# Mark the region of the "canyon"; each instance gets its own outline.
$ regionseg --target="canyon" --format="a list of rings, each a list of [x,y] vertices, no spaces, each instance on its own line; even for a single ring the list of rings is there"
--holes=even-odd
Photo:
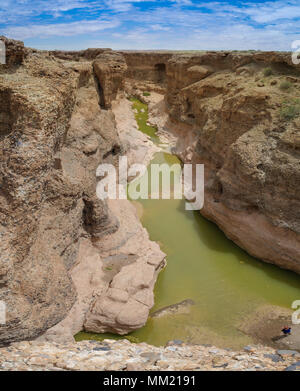
[[[27,48],[20,42],[1,37],[7,47],[7,64],[0,67],[0,162],[0,206],[1,222],[0,299],[7,305],[7,323],[0,326],[0,344],[37,339],[42,342],[73,342],[75,334],[82,330],[99,333],[111,332],[123,335],[144,326],[154,302],[153,289],[159,273],[166,265],[166,256],[142,225],[135,207],[127,200],[99,200],[96,195],[96,168],[102,163],[118,164],[118,157],[125,154],[130,162],[148,164],[159,149],[146,135],[139,132],[128,98],[136,97],[149,105],[149,122],[157,128],[161,140],[172,147],[172,152],[184,163],[205,164],[205,205],[199,213],[219,226],[226,236],[252,256],[300,274],[300,193],[300,116],[295,115],[300,101],[300,72],[288,53],[264,52],[208,52],[190,53],[113,51],[109,49],[89,49],[79,52],[43,51]]]

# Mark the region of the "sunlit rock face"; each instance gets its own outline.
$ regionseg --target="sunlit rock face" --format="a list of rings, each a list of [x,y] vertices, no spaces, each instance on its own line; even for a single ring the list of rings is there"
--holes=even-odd
[[[300,186],[299,153],[300,138],[299,133],[300,117],[292,114],[299,112],[300,86],[300,75],[299,66],[293,64],[290,54],[274,52],[210,52],[188,53],[123,52],[128,68],[126,86],[131,93],[144,100],[142,91],[156,91],[165,95],[164,109],[153,102],[152,109],[160,118],[151,119],[161,130],[176,133],[177,144],[174,150],[184,163],[205,163],[205,204],[201,213],[218,224],[230,239],[256,257],[293,271],[300,272],[299,254],[300,240],[299,190]],[[164,74],[163,80],[157,76],[157,64],[163,64]]]
[[[153,304],[153,287],[158,273],[163,266],[165,256],[156,244],[150,241],[147,232],[142,228],[135,210],[128,201],[122,203],[122,215],[119,206],[115,208],[96,196],[97,181],[96,170],[100,163],[117,165],[119,154],[124,152],[116,127],[115,117],[110,108],[112,102],[124,88],[124,77],[127,67],[124,57],[109,50],[93,49],[78,53],[44,52],[24,48],[22,43],[5,39],[9,62],[1,68],[0,83],[0,126],[1,160],[0,207],[1,222],[0,299],[6,304],[7,314],[6,324],[0,326],[0,343],[36,338],[69,340],[84,327],[85,317],[90,310],[94,320],[105,316],[112,329],[124,334],[143,325]],[[113,299],[109,287],[112,282],[116,290],[125,289],[123,275],[132,278],[139,267],[150,282],[146,286],[133,284],[134,290],[128,296],[128,304],[121,299],[117,316],[93,311],[95,295],[100,295],[100,302]],[[112,274],[105,267],[105,257],[115,258],[116,272]],[[134,266],[126,270],[127,263],[121,260],[134,258]],[[127,234],[127,225],[130,220],[134,236]],[[121,241],[119,248],[115,249],[116,232]],[[104,256],[103,242],[108,253]],[[134,247],[130,240],[140,245]],[[144,311],[136,311],[139,305]],[[123,314],[126,305],[126,320]]]
[[[293,65],[289,54],[275,53],[206,53],[199,55],[176,55],[167,63],[167,76],[166,103],[169,116],[175,123],[184,124],[188,130],[180,133],[178,140],[177,151],[183,160],[205,164],[206,178],[205,208],[201,211],[205,216],[217,223],[226,235],[251,254],[259,258],[285,268],[300,272],[299,252],[300,248],[300,199],[299,194],[300,184],[299,155],[300,137],[299,133],[300,117],[287,115],[299,104],[300,92],[300,74],[298,68]],[[271,75],[265,76],[266,69],[271,69]]]
[[[119,142],[112,113],[100,109],[92,62],[67,64],[48,54],[25,49],[21,43],[5,39],[8,55],[8,64],[1,69],[0,82],[0,137],[1,183],[0,187],[1,243],[0,274],[0,299],[5,302],[7,309],[7,323],[1,326],[0,341],[5,342],[33,338],[39,335],[63,319],[76,301],[77,294],[70,273],[77,261],[79,244],[81,236],[96,237],[104,231],[111,232],[117,229],[118,223],[110,214],[106,204],[96,198],[96,168],[103,161],[114,163],[116,157],[111,152]]]
[[[0,38],[1,42],[5,44],[5,64],[2,64],[0,68],[8,70],[8,67],[17,66],[21,64],[29,52],[34,50],[25,48],[23,42],[10,39],[7,38],[3,36],[0,36]],[[7,66],[2,66],[5,65]]]
[[[127,69],[127,66],[124,58],[121,54],[109,52],[105,52],[102,54],[98,55],[96,59],[93,64],[94,69],[97,80],[99,94],[100,96],[100,105],[105,109],[111,108],[112,101],[116,99],[118,91],[124,90],[124,76]]]

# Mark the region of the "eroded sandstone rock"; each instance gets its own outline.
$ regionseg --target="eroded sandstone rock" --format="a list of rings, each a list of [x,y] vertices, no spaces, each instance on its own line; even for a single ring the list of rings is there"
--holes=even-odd
[[[153,291],[157,276],[160,271],[165,265],[165,254],[162,253],[157,243],[149,241],[148,232],[141,226],[134,206],[126,200],[119,201],[109,201],[110,209],[120,222],[120,227],[118,231],[94,243],[100,252],[105,263],[110,262],[121,255],[131,263],[123,266],[119,272],[114,275],[105,291],[95,292],[95,297],[92,305],[86,316],[84,327],[86,331],[96,332],[100,333],[111,332],[121,334],[126,334],[143,326],[147,321],[150,309],[154,306],[154,300]]]
[[[0,36],[1,43],[2,42],[4,42],[6,51],[6,66],[1,65],[2,70],[3,69],[8,69],[8,67],[13,66],[21,65],[23,62],[28,53],[28,49],[25,48],[23,42],[10,39],[7,38],[3,36]]]
[[[218,224],[228,237],[257,258],[300,273],[299,253],[300,238],[299,157],[298,149],[300,118],[296,116],[289,120],[283,118],[282,113],[284,105],[292,105],[299,100],[300,92],[298,84],[294,83],[290,91],[284,92],[278,87],[283,81],[291,77],[300,81],[299,70],[292,63],[289,55],[281,53],[225,53],[210,52],[197,55],[175,55],[168,61],[167,70],[166,111],[170,117],[155,121],[160,130],[174,130],[177,138],[177,144],[174,150],[185,163],[205,163],[205,204],[201,213]],[[265,78],[264,87],[258,87],[256,82],[263,78],[263,72],[266,67],[271,67],[273,71],[272,79]],[[207,72],[191,73],[199,67]],[[158,113],[158,103],[150,111]]]
[[[124,90],[124,76],[127,69],[127,65],[124,58],[121,54],[109,52],[105,52],[102,54],[98,55],[96,59],[93,64],[94,69],[98,83],[98,88],[100,99],[100,105],[106,109],[111,108],[111,104],[114,99],[116,99],[118,91]]]
[[[0,327],[0,343],[35,338],[65,318],[76,301],[79,290],[74,285],[71,273],[78,260],[78,251],[81,237],[98,237],[118,230],[118,221],[111,213],[105,203],[96,197],[96,168],[103,161],[114,164],[120,149],[113,114],[100,108],[92,63],[63,63],[47,53],[29,50],[26,57],[21,55],[24,51],[22,43],[8,41],[9,69],[3,68],[0,78],[1,111],[0,115],[1,171],[0,204],[1,224],[0,297],[7,305],[7,323]]]
[[[60,320],[72,306],[76,295],[65,265],[75,253],[80,230],[82,210],[81,191],[80,186],[73,186],[61,171],[54,168],[54,157],[56,150],[61,147],[75,103],[76,85],[76,74],[41,54],[37,56],[28,56],[25,62],[13,72],[2,73],[0,77],[1,121],[0,129],[1,186],[0,194],[1,216],[1,265],[5,270],[0,289],[0,297],[7,305],[7,324],[1,326],[0,341],[6,342],[34,337]],[[41,79],[39,74],[43,71],[48,75]]]

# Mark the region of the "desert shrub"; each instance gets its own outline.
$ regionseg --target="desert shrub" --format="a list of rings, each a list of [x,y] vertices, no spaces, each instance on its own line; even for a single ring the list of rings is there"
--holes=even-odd
[[[292,86],[291,82],[287,81],[283,81],[283,83],[282,81],[279,87],[281,90],[289,90]]]
[[[143,92],[143,96],[145,96],[146,97],[152,95],[148,92]]]
[[[288,102],[284,102],[282,105],[280,112],[280,115],[281,119],[289,121],[299,116],[300,116],[300,101],[299,99],[295,99]]]
[[[271,68],[269,67],[267,68],[265,68],[263,72],[264,76],[267,77],[273,75],[273,72]]]

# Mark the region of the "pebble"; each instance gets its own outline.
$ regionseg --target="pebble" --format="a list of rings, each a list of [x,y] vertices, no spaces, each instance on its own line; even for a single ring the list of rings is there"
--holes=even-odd
[[[300,371],[300,361],[297,362],[291,365],[286,368],[285,367],[285,371]]]
[[[181,340],[171,340],[173,341],[169,341],[166,345],[166,346],[177,345],[182,345],[183,343],[183,341]]]
[[[126,367],[126,370],[129,371],[142,371],[143,369],[142,365],[135,363],[128,363]]]
[[[277,354],[279,354],[281,356],[292,356],[299,355],[300,357],[300,355],[297,351],[293,350],[277,350]]]
[[[249,352],[253,352],[253,347],[251,346],[245,346],[244,349],[244,351]]]
[[[284,361],[282,357],[277,354],[264,354],[264,357],[268,358],[272,358],[270,359],[274,362]]]
[[[95,351],[109,351],[112,349],[109,347],[96,347],[92,349]]]
[[[160,353],[146,352],[139,355],[141,356],[141,357],[146,359],[147,361],[151,362],[155,362],[161,359],[161,355]]]
[[[61,344],[53,342],[25,342],[15,343],[7,347],[0,348],[0,370],[17,371],[15,370],[41,371],[103,371],[107,370],[116,371],[137,371],[141,370],[158,371],[184,370],[241,371],[295,371],[300,370],[299,352],[291,350],[277,350],[267,347],[259,346],[252,346],[248,349],[243,348],[240,352],[208,346],[186,344],[181,341],[177,343],[173,341],[172,346],[160,347],[151,346],[145,343],[133,344],[126,340],[116,341],[106,340],[102,342],[94,341],[85,341]]]

